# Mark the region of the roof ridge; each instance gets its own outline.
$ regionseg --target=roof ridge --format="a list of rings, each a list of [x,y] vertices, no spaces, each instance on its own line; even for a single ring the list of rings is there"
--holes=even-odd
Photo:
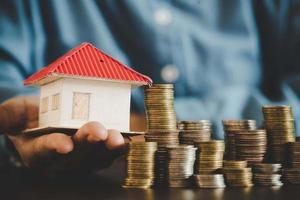
[[[106,53],[99,49],[93,45],[89,43],[86,44],[88,44],[93,48],[97,50],[98,51],[99,51],[103,54],[111,59],[115,62],[125,67],[126,70],[130,70],[129,71],[137,74],[144,78],[149,79],[151,78],[147,76],[142,74],[131,68],[125,64],[122,63]],[[151,83],[152,82],[148,83],[151,84]]]

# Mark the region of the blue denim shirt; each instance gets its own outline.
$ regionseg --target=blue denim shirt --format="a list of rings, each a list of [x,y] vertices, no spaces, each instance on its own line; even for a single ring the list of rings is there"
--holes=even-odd
[[[294,9],[298,1],[254,0],[102,0],[8,0],[0,3],[0,102],[13,96],[35,92],[37,90],[23,87],[22,80],[42,67],[48,64],[73,47],[85,41],[90,42],[107,53],[137,70],[151,77],[156,83],[169,82],[174,83],[176,87],[176,99],[175,103],[178,119],[211,119],[215,124],[217,138],[222,138],[221,119],[237,119],[241,118],[262,120],[261,107],[264,103],[289,104],[293,106],[296,120],[299,120],[300,108],[299,100],[300,88],[299,76],[300,20],[299,11]],[[133,109],[143,111],[143,95],[141,89],[133,91]]]

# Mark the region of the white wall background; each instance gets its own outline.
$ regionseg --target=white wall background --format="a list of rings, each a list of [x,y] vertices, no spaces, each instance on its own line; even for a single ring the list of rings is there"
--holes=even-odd
[[[103,124],[106,128],[113,129],[117,129],[123,131],[129,131],[130,109],[131,84],[118,83],[103,81],[77,79],[65,78],[60,80],[62,88],[61,97],[62,103],[61,105],[60,126],[73,127],[77,128],[81,126],[88,121],[84,120],[72,120],[72,119],[73,92],[91,93],[90,100],[90,104],[89,121],[98,121]]]

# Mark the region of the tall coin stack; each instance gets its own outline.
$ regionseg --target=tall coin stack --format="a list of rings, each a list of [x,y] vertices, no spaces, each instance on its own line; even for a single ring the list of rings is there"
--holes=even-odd
[[[284,184],[281,181],[281,164],[274,164],[264,163],[260,163],[258,164],[254,164],[253,167],[254,174],[253,175],[253,182],[256,184],[254,185],[267,186],[280,186]]]
[[[223,140],[210,140],[212,141],[202,142],[195,142],[194,145],[197,149],[195,167],[195,174],[213,174],[217,173],[217,170],[222,168],[223,164],[223,158],[225,146]]]
[[[173,84],[154,84],[150,87],[145,89],[145,100],[144,98],[147,118],[148,132],[156,131],[155,132],[163,130],[163,132],[177,130],[177,126],[176,115],[174,107],[174,88]]]
[[[199,120],[197,121],[179,121],[177,122],[177,126],[180,132],[179,135],[180,143],[183,144],[193,145],[195,141],[201,142],[202,141],[209,141],[211,138],[212,130],[211,125],[212,125],[210,121],[208,120]]]
[[[238,160],[243,160],[247,161],[249,165],[262,162],[264,160],[267,148],[267,135],[265,130],[261,129],[259,130],[253,130],[243,131],[235,134],[235,138],[236,158]]]
[[[255,130],[256,128],[256,121],[254,120],[223,120],[223,127],[225,134],[224,133],[225,143],[225,156],[226,160],[236,160],[235,137],[235,134],[244,131],[251,130]]]
[[[243,187],[248,187],[253,186],[252,179],[252,170],[253,169],[245,167],[247,166],[247,162],[245,161],[224,161],[224,164],[223,171],[225,179],[226,185],[230,186]]]
[[[196,148],[194,146],[190,145],[180,145],[176,146],[168,146],[166,147],[168,159],[167,168],[168,186],[171,187],[189,187],[190,185],[190,178],[193,174],[193,164],[194,166]]]
[[[175,111],[174,106],[174,88],[173,84],[154,84],[150,87],[145,89],[145,104],[147,119],[147,125],[148,129],[145,135],[145,140],[151,142],[158,142],[158,149],[156,153],[156,163],[155,170],[156,176],[155,181],[155,185],[160,186],[165,186],[167,183],[167,153],[166,146],[170,145],[173,146],[179,145],[179,132],[177,129],[177,123]]]
[[[145,104],[147,117],[148,129],[145,135],[146,141],[151,141],[158,142],[158,146],[174,145],[179,145],[179,140],[178,138],[179,132],[177,129],[177,124],[175,111],[174,106],[174,86],[171,84],[154,84],[150,87],[145,89]]]
[[[127,177],[124,182],[123,187],[126,188],[148,188],[152,186],[153,184],[154,179],[155,175],[154,173],[155,161],[155,153],[157,149],[157,143],[155,142],[130,142],[128,145],[128,149],[126,157],[127,167]]]
[[[287,142],[295,142],[295,132],[294,119],[291,106],[275,106],[267,105],[262,108],[263,113],[264,117],[264,125],[267,131],[268,135],[269,146],[272,162],[278,162],[286,165],[287,151]]]

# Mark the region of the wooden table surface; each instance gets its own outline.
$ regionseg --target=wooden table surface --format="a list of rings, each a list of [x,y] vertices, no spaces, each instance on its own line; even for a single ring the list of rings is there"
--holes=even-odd
[[[20,172],[15,172],[14,170],[2,169],[0,175],[0,200],[9,200],[13,199],[24,200],[79,200],[124,199],[132,200],[135,199],[170,199],[174,200],[191,199],[216,200],[221,200],[226,199],[231,200],[256,199],[254,200],[266,199],[270,199],[274,200],[279,199],[289,200],[294,199],[300,200],[300,186],[284,186],[280,188],[259,187],[245,188],[206,189],[174,189],[150,189],[146,190],[134,189],[124,189],[120,186],[125,175],[124,170],[124,159],[120,158],[109,169],[103,170],[96,175],[98,176],[80,178],[56,179],[41,179],[27,174],[25,175]]]

